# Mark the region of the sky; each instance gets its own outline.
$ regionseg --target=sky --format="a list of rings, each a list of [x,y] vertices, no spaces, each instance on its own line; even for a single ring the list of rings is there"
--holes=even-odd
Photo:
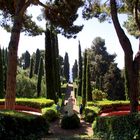
[[[79,17],[75,24],[80,25],[84,25],[84,27],[82,31],[77,34],[77,38],[75,39],[68,39],[61,35],[58,35],[59,50],[59,54],[64,57],[65,53],[67,52],[69,56],[70,67],[72,68],[72,66],[74,63],[75,59],[78,59],[78,41],[80,41],[81,45],[82,53],[86,48],[90,48],[93,40],[97,37],[101,37],[101,38],[105,39],[105,45],[107,49],[107,51],[111,54],[116,53],[117,55],[116,59],[116,63],[118,63],[118,66],[121,70],[124,66],[124,54],[122,49],[120,45],[114,28],[112,23],[105,22],[103,23],[99,23],[97,19],[94,18],[90,20],[85,20],[80,17]],[[18,52],[18,56],[21,56],[21,54],[28,50],[30,54],[37,51],[36,50],[37,48],[41,49],[45,49],[45,36],[44,34],[39,36],[33,37],[25,36],[24,33],[21,33],[20,39]],[[1,47],[8,47],[9,42],[10,38],[10,33],[5,32],[0,26],[0,43]],[[134,54],[137,52],[138,48],[138,40],[137,40],[133,37],[129,35],[126,33],[130,40],[133,48]],[[35,16],[41,11],[36,7],[33,7],[29,8],[29,13],[32,13],[34,17]],[[126,20],[126,16],[122,15],[120,16],[119,17],[121,23],[122,23]],[[45,23],[44,21],[37,23],[43,27],[45,27]]]

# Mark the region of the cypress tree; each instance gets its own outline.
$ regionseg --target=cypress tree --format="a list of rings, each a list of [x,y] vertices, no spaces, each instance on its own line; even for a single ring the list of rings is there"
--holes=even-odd
[[[89,65],[88,58],[87,56],[87,61],[86,74],[86,91],[87,101],[92,101],[92,93],[91,89],[90,76],[90,70]]]
[[[0,98],[3,98],[4,96],[4,87],[3,74],[3,62],[2,55],[1,46],[0,49]]]
[[[3,54],[2,52],[3,58],[2,57],[3,63],[3,79],[4,89],[4,93],[6,90],[6,86],[7,72],[8,58],[8,54],[7,47],[5,50],[3,47]]]
[[[55,77],[56,85],[55,83],[56,88],[55,88],[57,93],[60,98],[61,96],[61,88],[60,75],[60,70],[59,57],[59,52],[58,43],[58,39],[57,35],[54,35],[55,39],[54,44],[55,48],[54,53],[55,51],[55,63],[54,67],[55,65],[54,71],[55,69]]]
[[[82,101],[83,107],[85,107],[87,99],[86,94],[86,76],[87,62],[87,50],[85,50],[84,57],[84,66],[82,78]]]
[[[33,76],[33,72],[34,60],[35,59],[31,58],[30,69],[29,78],[32,78]]]
[[[37,97],[40,97],[41,95],[41,84],[43,71],[43,58],[41,56],[40,61],[39,65],[40,63],[39,68],[38,75],[37,88]]]
[[[46,90],[47,88],[46,93],[46,95],[48,99],[51,99],[55,101],[55,103],[57,99],[56,98],[55,88],[54,85],[54,70],[53,66],[52,53],[52,43],[51,36],[52,36],[51,32],[47,27],[45,34],[45,62],[46,78]]]
[[[67,52],[65,53],[64,62],[64,76],[66,80],[67,84],[69,81],[69,57]]]
[[[30,53],[27,51],[26,50],[24,57],[24,69],[26,69],[30,67]]]
[[[75,81],[76,77],[77,79],[78,73],[78,67],[77,60],[75,60],[72,70],[73,81]]]
[[[81,96],[82,94],[82,62],[81,49],[80,41],[79,40],[78,53],[79,51],[79,55],[78,58],[79,56],[78,60],[79,58],[78,63],[78,95]]]
[[[40,57],[40,50],[38,48],[36,51],[35,61],[34,74],[36,74],[37,76],[39,67]]]

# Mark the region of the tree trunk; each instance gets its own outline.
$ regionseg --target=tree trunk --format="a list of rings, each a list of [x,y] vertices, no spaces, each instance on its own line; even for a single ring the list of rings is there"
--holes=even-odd
[[[128,92],[130,99],[130,111],[131,113],[139,111],[138,110],[138,84],[137,71],[135,67],[139,66],[138,65],[136,61],[133,61],[133,53],[131,44],[128,38],[123,30],[120,25],[117,14],[116,1],[117,0],[110,0],[111,10],[111,14],[114,26],[118,37],[123,50],[125,55],[125,68],[127,84]]]
[[[15,108],[15,103],[16,87],[16,80],[17,64],[17,56],[18,46],[20,35],[20,33],[22,25],[22,15],[19,14],[19,12],[23,6],[25,2],[25,0],[19,1],[21,0],[18,0],[16,7],[16,12],[14,18],[13,28],[12,28],[10,41],[8,49],[9,49],[8,58],[8,62],[7,79],[6,88],[5,105],[5,109],[14,110]]]

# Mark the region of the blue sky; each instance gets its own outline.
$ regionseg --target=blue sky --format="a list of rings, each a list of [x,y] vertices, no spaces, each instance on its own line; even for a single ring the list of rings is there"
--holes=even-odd
[[[80,25],[84,24],[84,26],[83,30],[79,33],[78,34],[76,39],[68,39],[61,35],[58,35],[59,47],[59,51],[60,55],[64,56],[66,51],[67,52],[68,52],[71,68],[75,60],[78,56],[78,40],[80,40],[82,49],[83,52],[85,49],[86,48],[90,48],[93,40],[94,40],[95,37],[100,37],[104,39],[105,39],[105,43],[107,48],[107,51],[112,54],[115,53],[117,54],[116,61],[118,64],[119,68],[123,68],[124,66],[124,55],[121,47],[118,40],[113,24],[111,24],[107,22],[103,23],[99,23],[97,19],[93,18],[93,19],[87,21],[83,19],[80,17],[75,23]],[[19,56],[27,50],[32,54],[32,53],[36,51],[37,48],[42,49],[46,48],[45,47],[45,37],[44,35],[35,37],[31,37],[25,36],[22,32],[20,39],[18,53]],[[1,32],[0,43],[1,47],[7,47],[10,39],[10,34],[5,31],[0,27],[0,34]],[[128,36],[133,46],[134,54],[135,54],[138,49],[138,40],[137,40],[133,37],[129,35]],[[39,9],[36,7],[32,7],[30,10],[30,12],[34,15],[36,15],[38,12],[39,14]],[[121,22],[122,24],[125,19],[126,21],[126,16],[122,15],[123,16],[119,16]],[[39,23],[41,26],[45,27],[45,23],[44,21]]]

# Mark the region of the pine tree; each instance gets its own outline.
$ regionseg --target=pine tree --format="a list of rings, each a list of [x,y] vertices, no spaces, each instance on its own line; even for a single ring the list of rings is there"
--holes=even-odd
[[[2,55],[1,46],[0,49],[0,98],[3,98],[4,96],[4,87],[3,74],[3,62]]]
[[[37,76],[39,67],[40,57],[40,50],[38,48],[36,51],[35,61],[34,74],[36,74]]]
[[[32,57],[31,60],[29,61],[31,61],[30,65],[30,69],[29,78],[32,78],[33,76],[33,72],[34,60]]]
[[[41,84],[43,71],[43,58],[41,56],[40,61],[39,65],[40,63],[39,68],[38,75],[37,88],[37,97],[40,97],[41,95]]]
[[[69,81],[69,57],[67,52],[65,53],[64,62],[64,76],[66,79],[67,84]]]
[[[82,60],[81,49],[80,40],[79,43],[78,50],[79,48],[78,52],[79,50],[79,54],[78,67],[78,95],[81,96],[82,94]]]
[[[87,85],[86,84],[86,76],[87,62],[87,50],[85,50],[84,57],[84,67],[82,77],[82,103],[84,108],[86,105],[87,100],[86,89]]]

